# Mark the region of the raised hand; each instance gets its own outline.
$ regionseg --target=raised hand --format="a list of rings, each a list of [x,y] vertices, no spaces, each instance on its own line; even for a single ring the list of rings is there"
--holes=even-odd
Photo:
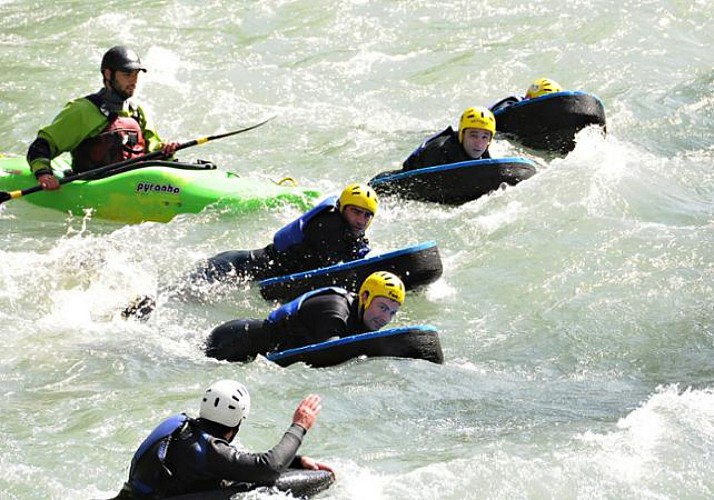
[[[319,395],[311,394],[301,401],[301,402],[296,409],[293,416],[293,423],[301,426],[306,430],[310,429],[314,423],[322,407],[321,404],[321,399]]]

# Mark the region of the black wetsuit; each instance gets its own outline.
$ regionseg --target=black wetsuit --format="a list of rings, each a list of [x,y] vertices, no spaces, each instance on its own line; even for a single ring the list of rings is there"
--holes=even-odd
[[[355,235],[341,213],[335,209],[326,211],[317,215],[308,222],[303,230],[304,238],[302,242],[294,245],[283,251],[279,251],[272,243],[264,248],[255,250],[229,251],[221,253],[209,259],[206,265],[193,274],[193,281],[204,279],[210,282],[227,280],[232,278],[260,280],[305,271],[361,258],[369,250],[368,241],[364,234]]]
[[[231,482],[248,483],[256,485],[272,485],[282,472],[290,468],[302,469],[300,457],[296,455],[306,431],[299,425],[292,423],[278,444],[267,452],[258,454],[240,451],[225,440],[215,436],[224,434],[226,428],[210,421],[201,419],[191,420],[170,439],[163,466],[156,457],[155,450],[144,454],[135,469],[133,476],[116,499],[164,498],[178,495],[215,490],[229,486]],[[154,487],[154,493],[147,495],[142,495],[131,486],[132,478]],[[157,485],[154,478],[160,478]]]
[[[329,290],[305,299],[300,306],[297,313],[276,322],[256,320],[233,320],[219,326],[212,331],[206,342],[206,354],[217,359],[232,361],[250,361],[257,356],[274,350],[279,351],[322,342],[334,337],[344,337],[367,332],[362,321],[357,296],[353,294],[344,294]]]
[[[524,99],[514,96],[509,96],[497,102],[488,108],[494,113],[495,113],[512,105],[523,100]]]
[[[413,152],[403,163],[403,170],[411,170],[429,167],[466,161],[475,160],[466,153],[458,139],[458,132],[449,127],[447,129],[429,139]],[[487,148],[479,159],[487,159],[491,157]]]

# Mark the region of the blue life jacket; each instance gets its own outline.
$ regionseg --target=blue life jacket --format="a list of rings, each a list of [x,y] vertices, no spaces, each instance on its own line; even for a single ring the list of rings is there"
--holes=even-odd
[[[299,311],[304,301],[312,297],[330,292],[336,293],[345,297],[347,297],[351,294],[346,290],[338,287],[323,287],[306,293],[291,301],[283,305],[271,312],[268,318],[268,322],[271,324],[276,324],[281,321],[296,315]]]
[[[155,493],[165,477],[170,477],[171,473],[164,463],[166,458],[171,438],[185,426],[190,419],[183,413],[168,418],[159,424],[142,443],[132,459],[129,476],[129,483],[134,491],[142,495],[150,495]],[[158,468],[155,462],[149,463],[149,476],[153,476],[150,480],[152,484],[142,481],[136,477],[138,464],[146,455],[153,453],[157,454],[153,458],[158,460]],[[205,434],[198,440],[197,455],[199,467],[205,467],[205,462],[200,458],[205,457]]]
[[[301,243],[304,239],[304,228],[315,216],[327,210],[337,208],[338,196],[332,196],[327,198],[311,209],[303,214],[297,219],[288,224],[276,232],[273,239],[273,244],[278,251],[284,251],[297,244]]]

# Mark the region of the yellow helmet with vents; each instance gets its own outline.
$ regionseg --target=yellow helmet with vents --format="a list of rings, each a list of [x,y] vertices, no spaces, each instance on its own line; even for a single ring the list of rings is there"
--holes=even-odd
[[[546,78],[539,78],[532,83],[528,88],[525,97],[529,99],[542,96],[549,93],[553,93],[562,91],[561,87],[558,83],[553,80]]]
[[[346,206],[350,205],[358,207],[368,211],[375,217],[379,202],[376,192],[369,186],[357,183],[351,183],[342,192],[339,198],[339,208],[340,212],[344,211]]]
[[[464,133],[465,129],[472,128],[485,130],[490,132],[492,137],[495,135],[496,129],[496,120],[492,112],[486,107],[468,107],[462,114],[459,123],[459,129],[458,133],[459,137],[459,142],[463,144]]]
[[[375,297],[384,297],[395,301],[402,305],[405,299],[405,286],[401,279],[396,275],[390,272],[384,271],[378,271],[368,276],[362,284],[359,290],[359,305],[362,310],[368,309]],[[366,299],[363,295],[367,292]]]

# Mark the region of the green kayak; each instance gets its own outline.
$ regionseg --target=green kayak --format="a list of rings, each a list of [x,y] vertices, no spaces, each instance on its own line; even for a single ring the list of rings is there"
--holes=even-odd
[[[82,216],[90,208],[94,217],[127,223],[138,223],[144,221],[168,222],[179,213],[197,213],[209,206],[220,209],[226,208],[241,213],[290,204],[307,210],[320,195],[319,191],[296,186],[292,179],[276,182],[262,179],[242,177],[235,173],[218,169],[212,164],[195,164],[161,161],[151,161],[127,167],[127,171],[94,180],[78,180],[64,184],[59,191],[40,191],[20,198],[32,204]],[[14,191],[36,186],[37,182],[23,157],[0,157],[0,191]],[[63,171],[69,168],[68,160],[58,159],[52,163],[57,177],[63,177]]]

